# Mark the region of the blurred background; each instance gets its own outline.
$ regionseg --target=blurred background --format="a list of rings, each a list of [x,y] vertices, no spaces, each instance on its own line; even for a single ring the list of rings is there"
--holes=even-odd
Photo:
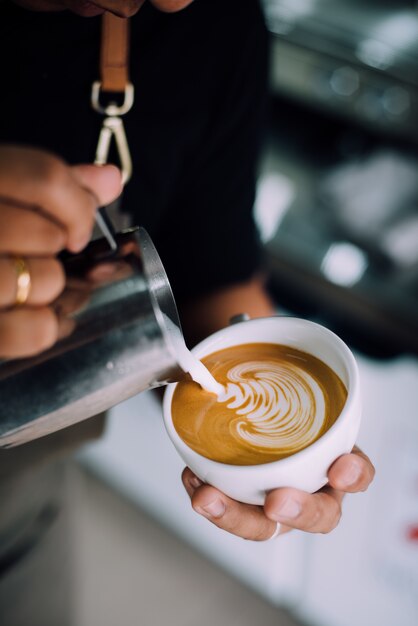
[[[311,536],[296,532],[265,545],[254,544],[226,535],[195,514],[180,483],[182,465],[164,432],[158,401],[150,394],[143,394],[113,409],[105,438],[83,449],[73,479],[83,485],[75,513],[82,548],[78,557],[78,626],[143,623],[160,625],[253,624],[285,626],[298,623],[321,626],[416,626],[418,622],[418,357],[418,2],[409,0],[263,0],[271,40],[271,95],[265,145],[261,162],[255,213],[271,274],[271,289],[281,310],[322,322],[340,334],[354,350],[359,361],[364,397],[364,419],[359,442],[377,466],[376,480],[367,493],[346,498],[341,526],[329,536]]]

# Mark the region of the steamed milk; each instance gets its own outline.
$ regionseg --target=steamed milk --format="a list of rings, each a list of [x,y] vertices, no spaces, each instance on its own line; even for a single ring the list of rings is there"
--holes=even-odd
[[[176,359],[182,370],[190,375],[193,381],[200,385],[202,389],[217,396],[217,397],[224,392],[224,387],[218,383],[206,367],[190,352],[185,343],[181,330],[167,315],[163,313],[165,328],[168,332],[175,350]]]
[[[213,353],[203,359],[203,369],[207,368],[217,387],[210,385],[214,393],[208,393],[193,381],[183,381],[177,385],[172,402],[173,423],[179,435],[192,449],[206,457],[224,463],[239,465],[261,464],[286,457],[308,446],[324,434],[333,424],[341,412],[347,398],[347,391],[341,380],[327,365],[317,358],[299,350],[275,344],[255,343],[236,346]],[[191,376],[196,379],[190,367]]]
[[[176,357],[178,362],[182,369],[190,375],[193,381],[199,385],[205,391],[214,394],[218,397],[222,397],[225,391],[223,386],[217,382],[213,376],[201,361],[200,361],[190,352],[185,343],[184,345],[178,344],[176,352]]]

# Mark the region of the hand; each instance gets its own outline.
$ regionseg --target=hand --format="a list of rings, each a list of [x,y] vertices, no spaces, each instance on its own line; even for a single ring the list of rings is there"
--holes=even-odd
[[[44,151],[13,146],[0,146],[0,358],[12,358],[34,355],[52,346],[60,335],[59,320],[50,305],[65,287],[65,278],[62,266],[55,256],[65,248],[72,252],[78,252],[85,247],[90,238],[97,208],[114,200],[121,191],[121,175],[114,166],[97,167],[92,165],[70,166],[58,158]],[[31,278],[30,292],[24,304],[16,307],[17,279],[16,257],[23,258]]]
[[[194,510],[208,519],[218,527],[242,538],[257,541],[268,540],[277,529],[277,522],[281,523],[280,534],[296,529],[314,533],[328,533],[336,527],[341,517],[341,504],[345,493],[353,493],[366,490],[373,479],[375,470],[367,456],[355,447],[351,454],[345,454],[335,461],[328,473],[329,484],[314,494],[310,494],[291,488],[283,488],[274,490],[267,495],[264,507],[245,504],[233,500],[215,488],[204,484],[187,468],[183,471],[182,479],[186,490],[191,499]]]

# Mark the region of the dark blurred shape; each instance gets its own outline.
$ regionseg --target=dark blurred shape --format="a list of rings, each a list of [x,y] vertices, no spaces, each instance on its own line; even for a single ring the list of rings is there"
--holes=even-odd
[[[271,289],[279,304],[303,315],[316,318],[334,329],[354,346],[373,356],[390,357],[404,352],[418,354],[418,192],[416,147],[418,142],[418,13],[415,3],[341,0],[265,0],[267,21],[272,35],[271,113],[269,123],[269,136],[262,164],[255,210],[271,271]]]
[[[416,4],[410,0],[389,1],[365,0],[264,0],[268,26],[273,36],[272,75],[272,88],[276,93],[285,94],[338,115],[350,118],[387,134],[418,141],[418,13]]]

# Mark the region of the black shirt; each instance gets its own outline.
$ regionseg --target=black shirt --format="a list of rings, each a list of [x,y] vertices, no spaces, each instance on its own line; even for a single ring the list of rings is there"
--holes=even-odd
[[[133,110],[124,117],[135,171],[124,193],[125,209],[131,212],[135,221],[148,228],[166,267],[177,301],[250,277],[259,262],[258,241],[252,218],[256,162],[266,83],[266,34],[257,0],[198,0],[179,14],[161,14],[147,3],[132,20],[131,75],[136,94]],[[12,142],[50,149],[71,163],[92,162],[102,120],[90,107],[91,82],[97,80],[100,40],[100,18],[81,18],[69,13],[35,13],[0,0],[0,142]],[[101,420],[89,420],[12,450],[0,451],[0,576],[14,569],[36,542],[40,543],[50,525],[50,511],[59,510],[59,500],[65,493],[55,461],[99,429]],[[21,597],[28,590],[20,588]],[[45,560],[41,575],[45,577]]]
[[[124,120],[133,162],[134,174],[124,193],[124,209],[132,213],[135,222],[145,226],[152,236],[166,268],[177,299],[196,295],[249,277],[257,267],[259,260],[258,240],[252,217],[256,162],[266,85],[266,32],[257,0],[196,0],[187,9],[175,14],[163,14],[147,3],[131,21],[131,79],[135,87],[135,104]],[[8,2],[0,2],[0,58],[2,93],[0,104],[0,142],[12,142],[47,148],[72,163],[93,161],[102,119],[90,106],[91,83],[98,79],[101,18],[82,18],[68,12],[50,13],[29,12]]]

